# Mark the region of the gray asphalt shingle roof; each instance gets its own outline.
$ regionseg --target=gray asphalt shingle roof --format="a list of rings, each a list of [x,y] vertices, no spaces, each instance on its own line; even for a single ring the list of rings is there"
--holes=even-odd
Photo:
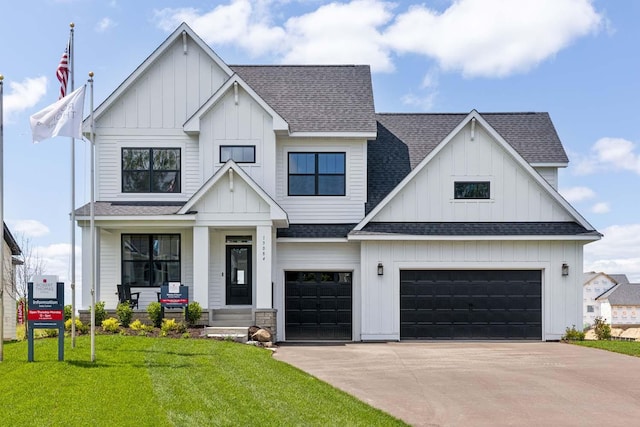
[[[567,235],[572,236],[590,233],[591,232],[575,222],[424,222],[412,223],[390,222],[369,222],[362,230],[352,231],[350,235],[387,234],[418,235],[453,236],[479,236],[502,235],[525,236],[543,235],[548,236],[554,235],[563,236]]]
[[[610,294],[607,299],[611,305],[640,305],[640,284],[636,283],[621,283]]]
[[[288,228],[281,228],[277,229],[277,238],[284,238],[346,238],[348,233],[358,224],[290,224]]]
[[[370,69],[365,65],[315,66],[291,66],[287,65],[265,66],[233,65],[229,67],[240,76],[266,102],[288,123],[291,132],[376,132],[376,123]]]
[[[94,210],[95,216],[144,216],[167,215],[175,214],[186,202],[107,202],[97,201],[94,206]],[[84,216],[88,217],[90,214],[90,204],[86,204],[75,211],[76,216]]]

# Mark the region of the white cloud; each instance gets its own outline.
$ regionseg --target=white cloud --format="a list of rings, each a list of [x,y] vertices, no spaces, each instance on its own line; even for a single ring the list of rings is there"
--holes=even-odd
[[[423,5],[412,6],[407,10],[394,16],[398,3],[384,0],[354,0],[346,2],[331,2],[303,15],[291,16],[281,25],[273,24],[273,17],[282,15],[288,1],[261,0],[252,2],[245,0],[231,0],[226,4],[218,5],[209,11],[203,11],[193,8],[167,8],[155,11],[156,24],[166,31],[171,31],[184,20],[208,43],[238,46],[253,55],[275,55],[281,62],[302,64],[357,63],[370,64],[374,72],[390,72],[394,70],[393,53],[412,53],[435,59],[442,69],[459,71],[468,76],[498,77],[526,71],[553,56],[579,38],[596,32],[608,23],[594,8],[591,0],[456,0],[441,13]]]
[[[640,175],[640,153],[637,152],[636,144],[628,140],[621,138],[604,137],[600,139],[592,146],[588,155],[579,157],[574,173],[584,175],[602,171],[608,172],[617,171],[630,171]]]
[[[50,231],[48,227],[39,221],[35,220],[25,219],[27,220],[17,220],[13,221],[9,220],[7,221],[10,231],[15,235],[21,234],[28,238],[41,237],[47,235]]]
[[[9,82],[9,91],[5,91],[3,107],[5,113],[8,117],[34,107],[42,98],[46,94],[47,78],[43,76],[35,78],[26,78],[21,82]],[[5,79],[5,84],[7,83]]]
[[[592,208],[590,209],[592,213],[598,214],[602,214],[610,212],[610,207],[608,203],[606,202],[599,202],[592,206]]]
[[[632,282],[640,282],[640,257],[637,250],[640,246],[640,224],[629,224],[627,225],[614,225],[599,231],[605,236],[599,241],[586,245],[584,251],[584,271],[600,271],[613,274],[618,273],[626,274]]]
[[[594,9],[590,0],[458,0],[441,13],[422,5],[412,7],[406,12],[399,15],[393,25],[386,31],[385,36],[390,46],[399,52],[416,53],[436,59],[444,70],[460,70],[466,76],[498,77],[526,71],[554,55],[578,38],[597,31],[601,27],[603,19]]]
[[[401,100],[404,105],[408,105],[421,111],[428,111],[432,110],[435,103],[437,92],[432,92],[421,96],[411,93],[402,96]]]
[[[95,31],[101,33],[105,32],[110,29],[116,26],[117,25],[113,20],[108,17],[104,17],[98,22],[96,26]]]
[[[560,189],[560,193],[565,199],[571,203],[578,202],[591,199],[595,197],[596,195],[594,191],[587,187],[572,187],[568,188]]]

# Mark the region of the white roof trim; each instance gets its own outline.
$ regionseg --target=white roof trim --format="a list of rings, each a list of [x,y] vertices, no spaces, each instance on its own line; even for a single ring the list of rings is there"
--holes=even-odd
[[[408,241],[595,241],[600,239],[600,236],[590,235],[551,236],[539,235],[466,235],[411,235],[383,233],[384,234],[348,234],[348,241],[395,241],[399,240]]]
[[[377,136],[377,132],[328,132],[290,132],[288,136],[294,137],[298,137],[302,138],[309,137],[328,137],[351,138],[358,138],[375,139]]]
[[[181,38],[184,31],[199,47],[203,49],[218,66],[229,76],[234,73],[229,67],[187,24],[183,22],[166,39],[159,47],[154,50],[152,54],[148,57],[115,89],[94,111],[94,120],[98,120],[103,113],[111,106],[113,102],[117,99],[133,85],[141,75],[147,71],[157,59],[163,55],[176,40]],[[83,132],[90,133],[90,116],[83,120]]]
[[[360,230],[374,218],[409,182],[413,180],[415,176],[421,172],[425,167],[471,120],[475,118],[478,124],[482,126],[498,144],[513,157],[518,164],[529,173],[530,177],[543,187],[551,197],[557,201],[578,223],[588,230],[596,229],[580,214],[536,171],[476,110],[472,110],[423,160],[353,229]]]
[[[225,95],[227,91],[231,90],[234,83],[238,83],[265,111],[273,117],[273,131],[283,130],[288,131],[289,129],[288,123],[267,103],[237,74],[233,74],[193,115],[184,123],[183,130],[187,133],[200,133],[200,118],[210,111],[221,98]]]
[[[567,167],[569,163],[567,162],[551,163],[553,162],[534,162],[530,163],[530,165],[535,168],[536,167],[550,167],[563,168]]]
[[[190,211],[193,206],[224,176],[227,171],[231,169],[251,188],[270,206],[271,214],[271,220],[281,222],[288,227],[288,216],[286,212],[239,166],[233,160],[229,160],[210,178],[200,187],[177,213],[178,215],[185,214]]]

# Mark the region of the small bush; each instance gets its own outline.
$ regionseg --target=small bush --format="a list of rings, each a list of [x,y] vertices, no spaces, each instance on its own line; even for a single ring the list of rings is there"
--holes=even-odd
[[[577,330],[574,324],[571,328],[567,327],[565,331],[565,335],[562,338],[562,340],[571,341],[583,341],[585,338],[585,332]]]
[[[105,308],[105,303],[106,302],[102,301],[100,302],[96,302],[95,307],[96,307],[95,312],[95,323],[96,325],[100,324],[107,318],[107,314]],[[90,306],[89,310],[90,312],[92,308]]]
[[[154,327],[161,327],[162,323],[162,305],[158,302],[153,302],[148,305],[147,310],[149,317],[152,322]]]
[[[611,326],[605,322],[605,319],[601,317],[596,317],[594,323],[594,332],[598,340],[611,340]]]
[[[72,306],[70,305],[65,305],[64,308],[64,320],[66,321],[72,318]]]
[[[153,326],[144,324],[138,319],[137,319],[129,325],[130,329],[141,332],[147,333],[153,331]]]
[[[45,337],[57,337],[58,335],[58,329],[42,329],[42,336]]]
[[[128,302],[118,303],[116,310],[116,314],[122,326],[126,328],[130,325],[132,318],[133,314],[133,310]]]
[[[120,325],[117,318],[111,317],[110,318],[103,320],[101,324],[104,332],[113,333],[117,333],[120,329]]]
[[[163,319],[161,327],[161,332],[162,336],[166,336],[170,332],[174,332],[183,333],[187,332],[187,326],[182,322],[178,322],[174,319]]]
[[[75,328],[77,333],[80,334],[86,334],[89,330],[89,326],[82,323],[79,318],[75,318]],[[68,332],[72,331],[71,330],[72,319],[67,319],[65,322],[65,330]]]
[[[202,309],[199,303],[194,301],[189,303],[186,309],[185,315],[187,322],[190,326],[194,326],[202,317]]]

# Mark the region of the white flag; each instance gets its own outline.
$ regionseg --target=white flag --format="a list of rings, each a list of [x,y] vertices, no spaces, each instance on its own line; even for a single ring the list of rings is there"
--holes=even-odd
[[[85,84],[78,89],[31,116],[30,121],[34,143],[57,136],[65,136],[82,139],[82,119],[84,107]]]

